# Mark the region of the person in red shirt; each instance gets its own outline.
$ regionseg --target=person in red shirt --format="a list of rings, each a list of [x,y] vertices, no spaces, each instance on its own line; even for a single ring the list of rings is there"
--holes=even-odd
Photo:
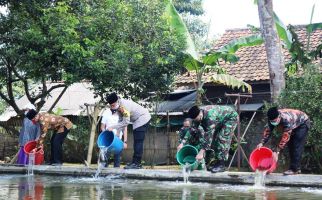
[[[309,118],[306,113],[298,110],[292,109],[279,109],[276,107],[272,107],[267,111],[268,123],[264,131],[262,141],[257,145],[257,149],[261,147],[266,143],[267,143],[272,134],[272,131],[276,128],[278,132],[282,131],[282,135],[280,141],[273,154],[275,161],[279,160],[278,159],[279,152],[285,148],[286,144],[288,144],[290,157],[290,165],[288,170],[284,172],[284,175],[293,175],[298,174],[301,172],[300,168],[301,158],[309,128],[310,128],[310,122]]]

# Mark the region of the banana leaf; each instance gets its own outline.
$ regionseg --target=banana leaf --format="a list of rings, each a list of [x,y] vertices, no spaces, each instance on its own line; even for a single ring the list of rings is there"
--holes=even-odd
[[[292,36],[290,32],[289,32],[287,28],[283,23],[278,17],[276,13],[274,11],[274,19],[277,31],[279,38],[283,40],[289,50],[291,48],[292,40]]]
[[[273,14],[275,24],[279,38],[283,40],[286,45],[287,49],[290,49],[291,47],[292,41],[292,37],[290,33],[287,28],[279,18],[275,12]],[[254,4],[258,5],[258,0],[254,0]]]
[[[186,26],[181,17],[175,8],[172,2],[172,0],[168,0],[168,3],[166,7],[165,13],[169,18],[170,25],[173,30],[174,30],[178,37],[183,36],[185,37],[186,41],[187,48],[186,49],[186,53],[191,55],[193,58],[198,59],[198,53],[197,53],[195,45],[189,32]]]
[[[261,35],[252,35],[250,36],[242,37],[234,40],[225,45],[218,50],[214,52],[212,52],[202,57],[204,64],[209,65],[217,65],[220,59],[221,59],[227,62],[234,63],[238,61],[238,57],[234,54],[242,47],[254,46],[262,44],[264,41]]]
[[[205,64],[201,62],[197,59],[196,59],[189,54],[186,54],[184,60],[184,64],[185,68],[189,71],[199,71],[204,65]]]
[[[230,42],[219,49],[218,52],[223,52],[234,53],[236,52],[242,47],[254,46],[262,44],[264,41],[260,34],[256,35],[254,35],[243,37],[241,37]]]
[[[229,86],[233,88],[242,88],[242,91],[245,92],[245,88],[247,88],[248,93],[252,93],[252,89],[251,85],[250,85],[245,82],[238,79],[233,76],[226,74],[216,74],[211,77],[211,81],[215,83],[223,84]]]
[[[322,29],[322,23],[312,23],[314,24],[310,24],[306,26],[307,32],[307,33],[311,33],[318,29]]]

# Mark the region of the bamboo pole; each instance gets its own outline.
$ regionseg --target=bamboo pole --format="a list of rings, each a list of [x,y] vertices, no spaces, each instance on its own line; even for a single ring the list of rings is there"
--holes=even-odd
[[[48,111],[48,113],[51,113],[53,109],[59,101],[67,89],[69,87],[67,86],[65,87],[64,88],[57,98],[52,105]]]
[[[169,111],[165,112],[167,113],[167,165],[171,164],[170,163],[171,153],[170,136],[170,122]]]
[[[97,118],[99,114],[99,106],[100,105],[96,104],[94,106],[94,110],[91,114],[92,118],[90,137],[87,158],[86,162],[87,161],[86,165],[89,166],[91,163],[93,150],[95,137],[97,124],[100,121]]]

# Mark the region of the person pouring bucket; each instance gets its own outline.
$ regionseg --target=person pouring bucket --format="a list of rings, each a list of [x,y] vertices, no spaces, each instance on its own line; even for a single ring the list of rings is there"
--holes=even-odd
[[[201,109],[197,106],[191,107],[188,112],[190,118],[196,122],[200,124],[198,129],[203,129],[205,132],[204,137],[207,144],[206,150],[212,149],[211,153],[207,156],[206,160],[209,160],[213,158],[217,161],[214,165],[207,168],[213,173],[221,172],[225,171],[225,161],[228,160],[229,152],[234,130],[237,126],[238,114],[232,107],[228,106],[210,105],[212,106],[207,106]]]
[[[148,110],[140,105],[130,100],[123,99],[119,98],[115,92],[107,95],[106,100],[109,105],[112,112],[118,112],[121,116],[122,119],[115,125],[106,126],[106,130],[113,131],[114,128],[118,130],[124,128],[131,123],[133,124],[133,136],[134,140],[133,145],[133,149],[134,149],[132,162],[126,165],[123,169],[141,169],[142,167],[141,163],[143,152],[143,147],[145,136],[151,116]],[[124,143],[128,143],[125,140]]]
[[[101,132],[106,131],[106,128],[110,126],[116,125],[118,122],[122,120],[122,119],[119,112],[113,111],[109,110],[111,109],[106,109],[103,114],[102,116],[101,125]],[[113,129],[113,134],[121,140],[123,139],[123,148],[126,149],[127,147],[127,127],[122,128],[121,130]],[[109,151],[106,151],[106,154],[103,150],[104,155],[101,155],[101,163],[103,163],[103,167],[108,167],[110,157],[111,157],[113,153]],[[118,152],[114,152],[114,168],[119,168],[120,166],[121,155],[122,151]]]
[[[52,114],[46,113],[37,113],[37,111],[33,109],[30,109],[26,115],[27,118],[32,121],[33,124],[35,125],[39,124],[41,128],[41,133],[40,137],[37,141],[37,147],[38,147],[43,144],[45,138],[49,129],[54,131],[50,141],[51,143],[51,155],[50,164],[53,165],[62,165],[62,146],[63,142],[67,135],[70,129],[74,127],[73,123],[68,119],[64,117]]]
[[[195,158],[201,165],[201,169],[205,168],[204,167],[203,165],[205,164],[204,157],[205,152],[209,147],[207,142],[204,136],[204,130],[199,126],[198,128],[192,127],[192,121],[190,118],[186,118],[183,123],[183,127],[179,130],[179,144],[177,147],[177,156],[181,155],[180,154],[180,150],[186,145],[190,145],[196,148],[198,152]]]
[[[264,130],[263,137],[261,141],[257,146],[257,148],[261,148],[263,145],[267,143],[272,134],[272,131],[276,128],[278,131],[282,131],[281,139],[273,154],[273,159],[277,162],[280,151],[284,149],[287,143],[289,148],[290,161],[290,165],[288,170],[283,173],[285,175],[293,175],[301,173],[300,162],[301,164],[301,158],[308,131],[310,128],[310,122],[309,118],[307,114],[301,111],[293,109],[279,109],[276,107],[271,107],[267,112],[268,122]]]
[[[19,133],[19,151],[17,160],[17,164],[24,165],[28,164],[28,156],[24,151],[24,147],[28,142],[33,141],[39,138],[40,134],[40,128],[39,124],[35,125],[25,116],[24,119],[23,122],[22,127]],[[25,115],[27,114],[29,110],[34,109],[35,111],[35,107],[33,104],[29,103],[30,104],[25,105],[24,110],[23,108],[24,112]]]

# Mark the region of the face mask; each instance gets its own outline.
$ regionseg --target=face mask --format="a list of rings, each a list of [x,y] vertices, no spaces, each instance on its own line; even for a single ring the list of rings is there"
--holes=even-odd
[[[199,122],[202,121],[203,117],[203,114],[202,113],[198,113],[200,114],[196,117],[195,121]]]
[[[117,104],[114,109],[117,110],[120,106],[120,104]]]
[[[121,106],[119,104],[115,104],[117,105],[112,109],[113,108],[110,109],[113,115],[119,108]]]
[[[278,122],[270,122],[271,125],[276,126],[280,123]]]
[[[116,109],[110,109],[113,115],[117,110],[118,109]]]

